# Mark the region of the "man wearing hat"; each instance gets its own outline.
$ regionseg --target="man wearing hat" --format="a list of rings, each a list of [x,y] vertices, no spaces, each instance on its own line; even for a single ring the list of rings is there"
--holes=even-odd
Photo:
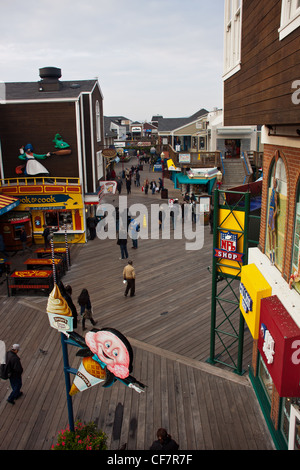
[[[20,359],[18,355],[20,348],[20,344],[13,344],[12,349],[7,352],[6,359],[6,366],[9,379],[12,391],[7,400],[10,404],[15,404],[15,400],[19,398],[24,392],[21,392],[22,382],[22,376],[23,370]]]

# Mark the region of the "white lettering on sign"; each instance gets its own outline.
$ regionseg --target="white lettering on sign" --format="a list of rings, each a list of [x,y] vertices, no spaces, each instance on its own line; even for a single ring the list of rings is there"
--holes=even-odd
[[[272,364],[274,360],[274,356],[275,352],[274,348],[275,344],[274,340],[269,331],[270,330],[265,329],[264,332],[264,337],[263,350],[265,354],[267,361],[268,364]]]
[[[240,283],[240,293],[242,297],[242,306],[246,314],[247,313],[251,311],[252,311],[253,306],[253,302],[247,290],[243,284],[244,283]]]
[[[292,355],[292,363],[296,365],[299,365],[300,363],[300,340],[295,340],[292,344],[291,348],[296,350]]]

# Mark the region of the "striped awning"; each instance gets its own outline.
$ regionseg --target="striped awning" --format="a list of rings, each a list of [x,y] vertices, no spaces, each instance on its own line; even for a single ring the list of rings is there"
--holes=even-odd
[[[3,195],[0,195],[0,215],[1,215],[7,212],[16,207],[20,204],[20,200],[19,199]]]

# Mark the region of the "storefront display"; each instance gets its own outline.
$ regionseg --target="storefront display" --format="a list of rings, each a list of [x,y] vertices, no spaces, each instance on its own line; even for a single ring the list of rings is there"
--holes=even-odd
[[[40,244],[45,242],[42,235],[45,226],[51,227],[55,233],[54,243],[63,243],[65,239],[65,231],[67,231],[68,239],[68,243],[85,243],[85,237],[84,206],[81,187],[77,178],[70,179],[57,178],[51,183],[45,178],[39,178],[40,184],[27,184],[23,186],[11,184],[3,187],[3,192],[19,198],[20,202],[18,207],[18,211],[23,211],[30,214],[30,220],[32,220],[32,230],[35,243]]]

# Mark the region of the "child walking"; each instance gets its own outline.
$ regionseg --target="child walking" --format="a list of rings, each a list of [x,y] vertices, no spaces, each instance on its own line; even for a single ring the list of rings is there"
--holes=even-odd
[[[84,330],[86,329],[85,324],[85,320],[91,320],[89,321],[93,324],[91,325],[96,325],[97,322],[92,318],[92,308],[88,290],[84,288],[81,292],[78,298],[78,302],[80,306],[81,309],[80,314],[83,315],[82,324],[82,329]]]

